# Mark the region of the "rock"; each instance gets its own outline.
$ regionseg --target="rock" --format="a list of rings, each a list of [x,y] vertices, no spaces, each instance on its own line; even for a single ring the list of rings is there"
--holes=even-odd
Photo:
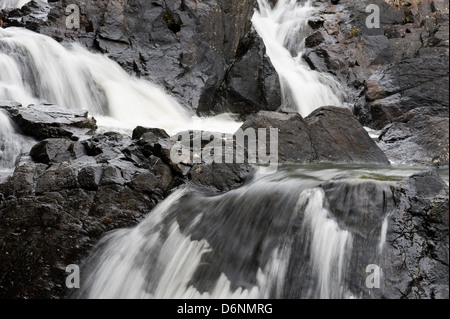
[[[246,181],[253,171],[248,164],[225,163],[225,161],[210,163],[205,161],[202,155],[206,153],[208,148],[214,147],[214,142],[201,139],[202,133],[204,137],[210,135],[223,136],[219,133],[199,131],[191,131],[181,132],[167,139],[165,131],[140,128],[140,132],[147,131],[135,143],[126,148],[123,152],[128,159],[143,168],[152,167],[153,164],[149,163],[149,158],[156,157],[171,168],[176,174],[199,186],[207,188],[211,190],[223,192],[236,188]],[[173,155],[175,150],[182,150],[185,155],[174,157]],[[222,147],[221,142],[222,160],[227,149]],[[199,149],[193,149],[198,143]]]
[[[409,177],[399,182],[360,181],[356,183],[351,180],[334,180],[323,183],[320,187],[324,190],[326,207],[342,229],[350,230],[352,234],[351,262],[346,266],[348,273],[352,274],[349,288],[353,291],[360,291],[360,298],[395,299],[448,299],[449,292],[448,285],[449,268],[448,239],[449,226],[448,207],[448,187],[435,171],[426,171]],[[360,289],[366,285],[367,275],[357,270],[366,268],[368,264],[375,264],[383,270],[379,289]],[[386,227],[386,242],[383,241],[383,223]]]
[[[394,57],[394,52],[391,45],[389,40],[386,36],[382,35],[370,35],[361,37],[364,42],[364,50],[368,58],[373,65],[382,64],[388,64],[392,62]]]
[[[375,73],[369,80],[377,83],[380,94],[378,99],[376,98],[368,102],[366,106],[369,113],[364,119],[363,123],[368,124],[370,122],[372,127],[380,129],[389,124],[396,121],[397,118],[414,109],[419,108],[429,114],[434,113],[442,117],[448,117],[448,97],[449,93],[448,88],[448,51],[437,48],[425,48],[418,51],[417,57],[411,58],[406,58],[402,61],[389,66],[381,73]],[[427,89],[431,86],[433,90]]]
[[[88,117],[88,112],[81,110],[73,110],[60,106],[43,104],[39,105],[31,105],[26,107],[13,103],[0,106],[8,111],[11,117],[25,134],[39,139],[68,137],[73,140],[77,140],[82,136],[90,134],[97,129],[96,120]]]
[[[30,155],[35,162],[38,163],[48,164],[53,163],[60,163],[66,161],[73,160],[80,157],[86,155],[85,149],[83,145],[79,142],[75,142],[65,139],[47,139],[40,142],[33,147],[30,152]]]
[[[305,39],[305,46],[309,48],[311,48],[321,44],[324,40],[325,41],[324,37],[320,31],[316,31]]]
[[[200,105],[196,112],[200,115],[211,115],[229,112],[245,115],[255,113],[261,110],[275,111],[281,106],[281,92],[278,74],[276,72],[266,53],[264,44],[261,38],[256,34],[249,34],[238,49],[236,60],[228,70],[222,83],[219,87],[209,90],[210,94],[203,95]]]
[[[208,164],[194,165],[190,171],[188,176],[191,181],[196,184],[209,189],[223,191],[228,191],[236,188],[249,179],[253,172],[253,170],[249,165],[239,164],[217,163]]]
[[[154,134],[155,138],[168,138],[170,137],[165,131],[161,129],[149,128],[145,128],[141,126],[138,126],[133,130],[132,137],[133,140],[140,139],[145,133],[149,133],[150,132]]]
[[[387,184],[380,184],[374,181],[370,181],[358,183],[343,181],[328,181],[320,186],[325,192],[327,200],[328,208],[336,219],[343,225],[345,229],[351,229],[352,233],[363,235],[367,239],[371,237],[377,242],[381,236],[374,236],[372,231],[382,225],[386,215],[394,209],[395,204],[390,186]]]
[[[411,299],[449,299],[448,283],[449,277],[449,257],[448,250],[449,244],[448,187],[435,172],[429,171],[412,176],[406,179],[394,188],[394,199],[397,204],[396,209],[389,219],[389,225],[387,235],[387,247],[383,254],[384,261],[383,266],[383,273],[386,278],[386,283],[383,292],[383,298],[394,299],[406,298]]]
[[[403,116],[405,120],[401,122],[396,122],[384,128],[379,138],[381,142],[379,145],[386,155],[395,162],[405,164],[412,164],[433,165],[437,167],[449,167],[449,119],[436,116],[421,115],[420,109],[416,109]]]
[[[316,158],[315,150],[309,135],[309,126],[299,113],[281,113],[262,111],[246,121],[241,128],[245,131],[250,128],[256,130],[260,128],[273,128],[278,129],[278,158],[281,163],[287,162],[300,163],[306,163],[314,161]]]
[[[185,172],[170,160],[170,151],[175,142],[163,130],[139,127],[134,130],[134,139],[112,132],[97,134],[82,141],[74,141],[63,138],[49,138],[39,142],[34,146],[30,157],[23,156],[13,175],[4,183],[0,185],[0,271],[3,275],[0,279],[0,298],[62,298],[67,294],[65,266],[72,264],[78,264],[97,241],[109,231],[135,225],[157,204],[183,183],[191,183],[215,192],[230,190],[243,184],[253,171],[245,164],[196,164],[184,165]],[[54,122],[41,126],[41,131],[46,132],[53,126]],[[66,122],[65,117],[58,117],[58,121]]]
[[[93,166],[88,166],[84,167],[79,171],[78,176],[78,184],[79,184],[81,188],[88,190],[97,190],[100,184],[100,180],[102,176],[103,171],[101,165],[95,165]]]
[[[373,141],[349,109],[345,108],[325,107],[315,111],[305,119],[309,126],[310,136],[316,155],[316,160],[323,161],[336,161],[368,163],[389,164],[389,160]]]
[[[174,182],[174,175],[170,168],[160,160],[152,165],[152,171],[142,169],[127,160],[120,151],[122,144],[132,139],[119,139],[114,134],[93,136],[88,144],[100,150],[99,154],[75,157],[65,149],[75,143],[83,147],[83,143],[62,139],[50,139],[40,142],[33,153],[44,155],[38,158],[48,157],[43,162],[47,162],[51,165],[35,163],[23,158],[21,164],[17,167],[13,176],[0,186],[1,192],[6,199],[0,203],[0,232],[2,240],[0,244],[0,268],[3,275],[0,280],[0,297],[32,298],[61,298],[66,294],[65,277],[65,266],[78,263],[97,240],[107,231],[134,225],[159,202],[163,199],[172,188],[179,185],[180,181]],[[59,152],[53,148],[61,145],[63,150]]]
[[[242,125],[243,130],[250,128],[256,129],[261,128],[278,128],[278,158],[281,163],[289,162],[298,163],[303,163],[323,161],[328,162],[350,162],[373,163],[389,165],[389,161],[353,115],[349,109],[336,107],[322,107],[304,119],[297,113],[274,113],[262,111]]]

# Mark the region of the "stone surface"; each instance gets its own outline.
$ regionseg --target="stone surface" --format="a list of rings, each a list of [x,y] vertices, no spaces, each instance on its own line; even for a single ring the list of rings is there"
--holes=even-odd
[[[389,161],[354,116],[349,109],[338,107],[324,107],[318,109],[304,119],[298,113],[279,113],[262,111],[242,125],[242,129],[278,128],[278,139],[279,159],[281,163],[290,162],[296,163],[325,162],[349,162],[374,163],[388,165]]]
[[[449,299],[449,222],[448,187],[436,173],[431,171],[418,174],[406,179],[394,189],[394,199],[397,204],[396,209],[390,218],[387,236],[387,248],[383,254],[384,262],[382,266],[386,279],[383,296],[392,299]]]
[[[23,133],[38,139],[66,137],[77,141],[82,136],[90,134],[97,129],[96,120],[88,117],[88,112],[83,110],[73,110],[61,106],[44,104],[38,105],[21,106],[20,104],[12,103],[1,103],[7,105],[0,105],[0,107],[6,109]]]

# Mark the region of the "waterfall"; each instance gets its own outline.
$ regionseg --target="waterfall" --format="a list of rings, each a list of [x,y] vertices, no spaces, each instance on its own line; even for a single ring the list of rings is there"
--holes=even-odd
[[[4,112],[4,111],[0,109],[0,182],[2,182],[6,177],[12,173],[14,168],[16,165],[20,155],[29,151],[33,145],[33,141],[30,139],[25,137],[18,133],[11,120]]]
[[[247,185],[224,194],[215,195],[189,187],[179,189],[158,206],[137,227],[113,232],[103,238],[80,267],[84,272],[80,289],[71,297],[90,298],[149,298],[166,299],[193,298],[234,299],[257,298],[336,299],[368,297],[364,279],[360,277],[360,269],[377,261],[372,253],[377,250],[379,242],[362,239],[354,241],[353,236],[360,236],[339,223],[331,211],[327,209],[329,199],[320,185],[324,180],[343,173],[338,171],[331,173],[307,172],[300,170],[283,170],[273,175],[258,175]],[[366,231],[382,234],[381,223],[376,232],[371,224]],[[380,185],[380,194],[385,186]],[[361,215],[361,225],[365,216]]]
[[[267,53],[279,76],[283,100],[283,106],[297,109],[302,116],[306,116],[319,107],[330,105],[339,106],[343,104],[340,97],[341,88],[339,83],[330,75],[312,71],[303,58],[303,53],[305,49],[304,40],[308,34],[308,20],[319,10],[312,5],[312,0],[303,4],[295,0],[278,0],[273,9],[268,0],[258,0],[259,10],[255,12],[252,20],[254,27],[265,43]]]
[[[83,108],[96,117],[100,126],[127,127],[131,130],[138,125],[165,129],[171,134],[194,128],[194,123],[201,122],[202,129],[233,133],[242,125],[226,114],[213,118],[199,120],[193,116],[172,97],[159,87],[149,81],[131,77],[116,63],[102,55],[90,53],[77,44],[72,44],[68,49],[49,37],[19,28],[0,29],[0,65],[3,71],[0,75],[0,101],[9,100],[27,105],[31,103],[52,103],[72,108]]]
[[[312,267],[317,283],[317,287],[314,295],[319,298],[324,299],[339,298],[344,296],[344,292],[343,278],[348,267],[349,256],[351,251],[352,240],[350,231],[345,230],[341,230],[336,221],[330,218],[329,212],[323,207],[324,199],[324,192],[320,189],[313,189],[303,193],[300,202],[308,202],[305,211],[305,220],[302,231],[310,236],[309,240],[311,241],[310,251]]]
[[[378,250],[380,254],[383,252],[384,247],[386,243],[387,234],[389,223],[389,219],[390,215],[386,216],[383,222],[381,232],[380,240]]]

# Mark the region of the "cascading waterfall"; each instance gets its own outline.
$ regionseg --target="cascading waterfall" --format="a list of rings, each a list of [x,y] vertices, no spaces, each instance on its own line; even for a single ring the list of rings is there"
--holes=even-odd
[[[250,183],[240,188],[221,195],[213,195],[188,187],[178,190],[158,206],[135,228],[116,231],[103,238],[81,266],[86,275],[74,297],[89,298],[184,298],[234,298],[317,298],[324,299],[357,298],[366,292],[364,279],[357,276],[362,266],[375,262],[373,251],[377,251],[379,242],[362,239],[340,225],[331,211],[326,208],[329,200],[320,184],[326,179],[341,174],[341,172],[314,172],[298,169],[294,171],[280,171],[273,175],[257,175]],[[382,235],[382,223],[375,229],[369,231]],[[353,250],[354,245],[358,245],[358,250]]]
[[[104,56],[91,53],[76,44],[67,49],[51,38],[20,28],[0,29],[0,65],[5,71],[0,74],[0,100],[9,100],[27,105],[31,103],[53,103],[72,108],[83,108],[96,117],[100,126],[127,127],[131,130],[138,125],[163,128],[171,134],[193,128],[198,121],[205,130],[218,130],[227,133],[234,133],[242,123],[234,121],[228,114],[199,121],[194,117],[173,98],[151,82],[131,77],[116,63]]]
[[[317,108],[327,105],[339,106],[344,105],[340,97],[342,90],[339,83],[330,75],[312,71],[303,59],[304,45],[304,40],[309,31],[308,21],[318,9],[312,5],[311,1],[302,4],[296,0],[278,0],[273,9],[268,0],[258,0],[259,10],[255,12],[252,20],[254,27],[265,43],[267,53],[279,76],[284,106],[297,109],[301,115],[305,117]]]
[[[346,230],[341,230],[335,220],[331,219],[328,211],[322,206],[325,199],[323,191],[319,189],[312,189],[303,193],[300,198],[300,202],[308,202],[305,211],[304,222],[302,230],[305,233],[311,232],[311,242],[310,251],[312,267],[318,284],[314,296],[322,299],[341,298],[344,296],[344,281],[345,269],[349,267],[347,263],[351,250],[352,240],[351,233]]]
[[[32,139],[25,137],[17,133],[17,131],[9,117],[5,114],[3,110],[0,110],[0,182],[2,182],[13,170],[16,165],[20,155],[27,152],[31,149],[33,143]]]

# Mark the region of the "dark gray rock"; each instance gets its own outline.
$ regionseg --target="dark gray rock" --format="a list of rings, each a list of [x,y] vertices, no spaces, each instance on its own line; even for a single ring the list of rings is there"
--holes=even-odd
[[[72,141],[65,139],[47,139],[40,142],[33,147],[30,152],[30,155],[35,162],[47,164],[52,163],[59,163],[76,159],[85,155],[86,155],[85,148],[81,143]]]
[[[23,133],[38,139],[55,138],[67,137],[76,140],[85,135],[90,134],[97,129],[96,120],[88,117],[88,112],[83,110],[72,110],[61,106],[44,104],[38,105],[32,105],[24,107],[19,104],[10,103],[1,107],[8,111],[11,117],[17,124]]]
[[[325,41],[324,37],[320,31],[316,31],[305,39],[305,46],[309,48],[311,48],[321,44],[324,40]]]
[[[68,292],[65,283],[65,267],[70,264],[77,263],[105,232],[115,229],[132,226],[137,223],[174,188],[181,184],[182,180],[175,180],[174,172],[158,158],[147,159],[152,170],[142,169],[132,163],[119,151],[132,141],[113,132],[105,135],[97,135],[83,142],[75,142],[65,139],[47,139],[37,144],[32,153],[34,159],[47,164],[36,163],[24,157],[12,176],[4,183],[0,185],[2,200],[0,204],[0,251],[0,268],[3,275],[0,280],[0,296],[12,298],[61,298]],[[78,145],[81,156],[76,156],[69,150]]]
[[[448,116],[448,98],[449,94],[448,87],[449,72],[448,63],[448,49],[438,48],[423,48],[418,51],[416,57],[410,58],[405,58],[400,62],[390,65],[381,73],[376,73],[369,79],[371,82],[369,88],[371,93],[377,92],[377,96],[369,95],[369,100],[366,106],[368,113],[363,123],[369,124],[373,127],[378,129],[382,128],[386,125],[397,121],[397,118],[414,109],[420,109],[422,114],[437,115],[444,118]]]
[[[390,217],[387,238],[387,248],[384,253],[384,260],[383,269],[386,281],[383,293],[384,298],[397,299],[449,299],[449,249],[449,222],[448,187],[436,173],[431,171],[418,174],[406,179],[394,188],[394,198],[397,208]]]
[[[315,111],[304,120],[298,113],[274,113],[262,111],[244,123],[241,129],[255,128],[278,128],[278,145],[279,161],[282,163],[286,162],[303,163],[322,161],[329,162],[350,162],[373,163],[389,165],[389,161],[384,154],[370,137],[349,109],[337,107],[323,107]]]
[[[137,126],[133,131],[132,136],[132,140],[139,139],[146,133],[150,133],[149,132],[153,133],[156,139],[159,138],[168,138],[170,137],[165,131],[161,129],[149,128],[145,128],[141,126]]]
[[[78,184],[79,184],[81,188],[88,190],[97,190],[99,186],[101,177],[102,177],[103,170],[101,165],[95,165],[91,166],[87,166],[81,169],[78,174]]]
[[[309,134],[309,126],[299,113],[281,113],[261,111],[257,114],[245,122],[241,128],[245,131],[250,128],[256,130],[260,128],[273,128],[278,129],[278,156],[281,163],[287,162],[302,163],[306,163],[314,161],[316,158],[316,153]]]
[[[399,6],[392,1],[375,0],[371,1],[357,1],[343,0],[336,6],[328,5],[320,17],[325,21],[316,26],[315,33],[324,35],[323,40],[315,42],[311,39],[311,45],[304,55],[304,59],[313,69],[333,74],[344,84],[346,101],[353,106],[354,113],[363,125],[378,130],[389,130],[390,124],[397,123],[394,127],[407,126],[414,141],[429,140],[427,131],[422,129],[411,129],[417,122],[408,123],[412,116],[406,119],[405,115],[414,110],[415,114],[422,114],[421,120],[428,123],[439,122],[438,118],[448,121],[449,53],[448,35],[449,21],[448,3],[444,1],[414,2],[404,2]],[[421,143],[406,143],[400,147],[398,143],[386,148],[394,161],[413,163],[421,165],[434,166],[436,158],[440,156],[435,146],[430,149],[422,147]],[[366,12],[366,7],[373,4],[379,6],[381,23],[379,28],[368,28],[366,20],[370,13]],[[439,139],[438,144],[445,147],[449,140],[437,132],[434,136]]]
[[[449,163],[449,119],[444,117],[422,115],[420,109],[416,109],[404,115],[404,121],[394,123],[385,127],[380,136],[380,147],[391,160],[400,163],[429,165],[431,164],[437,167],[448,167]]]
[[[387,164],[389,164],[389,160],[370,137],[349,109],[345,108],[327,107],[323,107],[313,112],[305,119],[309,126],[310,136],[316,155],[316,159],[320,161],[336,161]]]
[[[364,50],[368,58],[373,65],[382,64],[388,64],[392,62],[394,58],[394,52],[391,45],[389,40],[386,36],[382,35],[376,35],[370,36],[363,36],[361,41],[364,41]]]
[[[203,115],[219,114],[225,112],[230,112],[243,115],[255,113],[261,110],[275,111],[281,106],[281,95],[279,78],[270,60],[265,51],[265,47],[263,42],[259,35],[251,33],[247,37],[243,42],[238,49],[237,58],[228,70],[222,84],[217,88],[209,90],[210,94],[205,94],[202,98],[197,113]]]
[[[189,178],[193,183],[209,189],[222,191],[226,191],[237,188],[239,186],[249,179],[253,172],[253,170],[249,165],[241,164],[215,163],[210,164],[199,164],[193,166],[188,175]]]

